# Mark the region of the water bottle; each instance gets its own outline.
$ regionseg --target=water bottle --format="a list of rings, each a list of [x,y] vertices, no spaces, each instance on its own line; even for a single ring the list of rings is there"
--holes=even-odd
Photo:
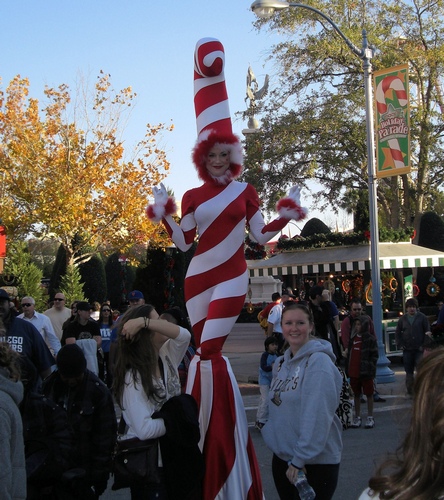
[[[308,482],[305,474],[302,470],[298,470],[298,474],[294,484],[298,490],[299,496],[301,500],[315,500],[316,495],[313,489]]]

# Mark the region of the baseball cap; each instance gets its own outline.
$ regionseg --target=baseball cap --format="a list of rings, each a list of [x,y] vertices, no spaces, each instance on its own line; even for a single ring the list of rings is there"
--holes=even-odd
[[[0,299],[3,299],[10,300],[9,294],[4,289],[0,288]]]
[[[135,300],[144,299],[144,296],[142,292],[138,290],[132,290],[128,295],[128,301]]]

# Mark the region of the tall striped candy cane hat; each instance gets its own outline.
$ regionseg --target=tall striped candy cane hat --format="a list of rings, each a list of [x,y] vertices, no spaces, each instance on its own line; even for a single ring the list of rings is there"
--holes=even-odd
[[[199,178],[205,182],[212,181],[213,177],[208,172],[206,168],[206,159],[211,148],[216,144],[224,145],[229,149],[231,161],[229,171],[229,178],[235,178],[241,175],[243,159],[242,147],[239,138],[233,134],[224,74],[225,55],[223,46],[219,40],[212,38],[203,38],[197,42],[194,59],[194,101],[196,117],[198,138],[192,152],[192,159],[197,169]]]

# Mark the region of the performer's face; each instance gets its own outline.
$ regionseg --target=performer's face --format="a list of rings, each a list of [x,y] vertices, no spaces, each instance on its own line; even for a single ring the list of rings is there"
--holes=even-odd
[[[206,161],[206,167],[208,171],[211,175],[215,177],[219,177],[223,176],[228,169],[230,165],[230,154],[229,150],[225,147],[219,144],[215,144],[208,154]]]

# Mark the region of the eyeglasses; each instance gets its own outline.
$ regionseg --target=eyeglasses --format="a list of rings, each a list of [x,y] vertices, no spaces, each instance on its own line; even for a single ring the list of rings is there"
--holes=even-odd
[[[66,299],[62,298],[54,298],[54,301],[63,301]]]
[[[21,306],[24,307],[30,307],[35,304],[27,303],[22,303]]]
[[[102,309],[102,312],[110,312],[110,309]]]

